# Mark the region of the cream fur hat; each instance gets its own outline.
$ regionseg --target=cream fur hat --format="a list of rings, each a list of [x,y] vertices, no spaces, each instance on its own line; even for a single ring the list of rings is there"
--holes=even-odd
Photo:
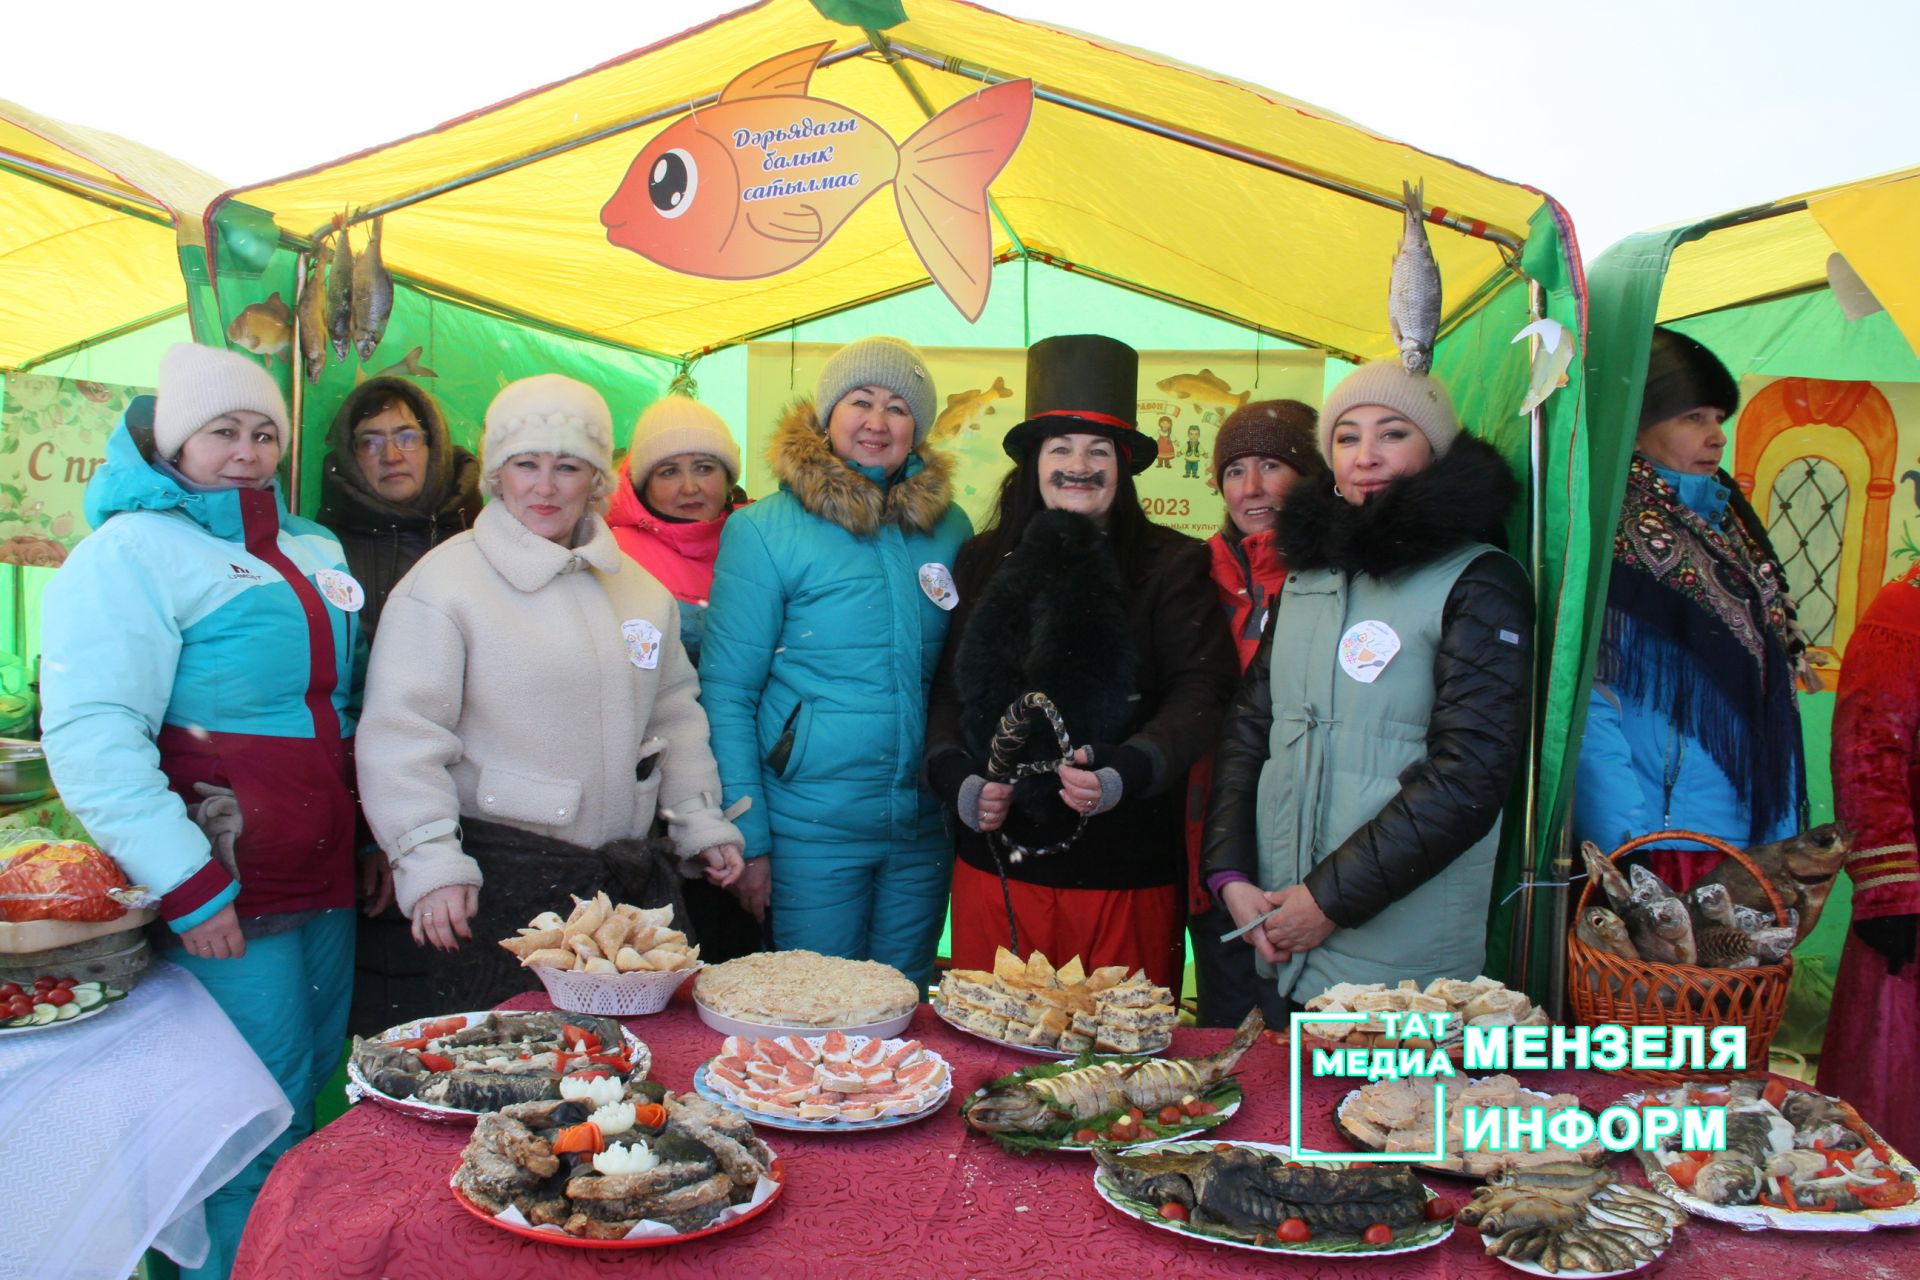
[[[155,454],[170,461],[178,456],[187,439],[218,416],[240,410],[254,411],[274,421],[283,448],[289,443],[288,412],[278,382],[261,366],[240,353],[189,343],[171,345],[160,361],[154,417]]]
[[[640,414],[632,434],[627,458],[628,474],[637,484],[644,483],[654,467],[667,458],[684,453],[704,454],[715,458],[726,468],[730,481],[738,483],[742,471],[739,450],[721,417],[709,407],[686,396],[670,395],[656,401]]]
[[[1395,410],[1417,426],[1428,439],[1436,460],[1446,454],[1461,431],[1446,388],[1437,378],[1408,371],[1396,356],[1363,365],[1345,378],[1328,397],[1319,417],[1319,441],[1323,457],[1330,458],[1330,444],[1335,425],[1344,413],[1357,406],[1374,404]]]
[[[612,417],[604,399],[593,387],[560,374],[543,374],[513,381],[496,395],[486,411],[482,447],[483,474],[489,483],[511,457],[525,453],[549,452],[578,458],[595,467],[603,482],[612,472]]]

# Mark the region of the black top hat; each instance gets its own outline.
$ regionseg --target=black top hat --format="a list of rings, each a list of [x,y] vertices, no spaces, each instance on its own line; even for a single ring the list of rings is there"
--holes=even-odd
[[[1140,474],[1155,462],[1157,444],[1137,430],[1138,354],[1130,345],[1102,335],[1064,335],[1044,339],[1027,350],[1026,419],[1008,431],[1003,442],[1004,451],[1018,462],[1046,438],[1071,433],[1097,434],[1114,441],[1125,456],[1130,474]]]

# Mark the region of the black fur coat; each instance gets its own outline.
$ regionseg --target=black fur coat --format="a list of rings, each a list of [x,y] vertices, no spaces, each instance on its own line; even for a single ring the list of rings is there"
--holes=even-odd
[[[952,619],[929,710],[926,775],[937,796],[951,807],[968,774],[985,775],[988,744],[1007,705],[1033,688],[1055,700],[1075,745],[1132,748],[1143,765],[1118,807],[1091,820],[1071,850],[1007,868],[1012,879],[1059,887],[1134,888],[1180,883],[1185,876],[1183,826],[1187,770],[1210,749],[1240,668],[1210,576],[1206,545],[1166,528],[1153,528],[1141,570],[1125,582],[1103,533],[1085,517],[1051,510],[1033,518],[1015,551],[997,564],[978,564],[976,540],[956,557],[956,583],[961,599]],[[1008,833],[1027,846],[1049,843],[1070,831],[1077,819],[1058,799],[1058,780],[1043,774],[1018,787]],[[957,824],[957,856],[984,871],[996,869],[986,838]],[[1029,734],[1026,759],[1058,758],[1054,735],[1042,720]]]

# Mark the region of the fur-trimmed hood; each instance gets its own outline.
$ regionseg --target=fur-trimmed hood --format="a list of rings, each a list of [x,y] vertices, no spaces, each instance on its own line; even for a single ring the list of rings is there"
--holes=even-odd
[[[903,477],[884,489],[832,453],[812,401],[798,401],[782,417],[769,452],[769,464],[776,479],[793,494],[805,510],[858,536],[870,535],[886,524],[897,524],[903,529],[930,535],[952,503],[951,460],[944,454],[921,445],[908,455]]]
[[[1334,493],[1330,483],[1296,487],[1289,495],[1277,521],[1277,542],[1281,557],[1291,571],[1325,567],[1377,576],[1423,565],[1465,544],[1481,542],[1505,549],[1504,521],[1519,493],[1519,485],[1504,458],[1491,445],[1463,433],[1443,457],[1420,472],[1400,479],[1359,507]]]

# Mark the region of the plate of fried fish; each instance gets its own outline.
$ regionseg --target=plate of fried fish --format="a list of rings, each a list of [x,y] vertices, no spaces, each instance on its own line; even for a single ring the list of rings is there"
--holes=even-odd
[[[1785,1081],[1744,1078],[1725,1083],[1691,1082],[1622,1099],[1624,1106],[1726,1107],[1724,1148],[1715,1152],[1680,1149],[1677,1137],[1665,1140],[1658,1151],[1636,1150],[1651,1185],[1693,1214],[1747,1228],[1813,1231],[1860,1231],[1883,1227],[1920,1225],[1920,1168],[1893,1148],[1846,1102],[1812,1090],[1790,1088]]]
[[[1004,1149],[1013,1152],[1091,1150],[1190,1135],[1222,1124],[1238,1110],[1243,1095],[1231,1072],[1266,1027],[1257,1008],[1250,1012],[1226,1047],[1214,1054],[1201,1058],[1099,1057],[1087,1053],[1069,1062],[1034,1064],[987,1083],[961,1102],[961,1115],[970,1127],[993,1138]]]
[[[371,1038],[355,1038],[347,1065],[348,1093],[355,1102],[364,1099],[428,1121],[463,1122],[510,1104],[560,1099],[564,1082],[601,1076],[632,1083],[646,1078],[652,1055],[646,1044],[616,1021],[595,1015],[542,1012],[467,1012],[402,1024]]]
[[[779,1194],[785,1179],[779,1159],[753,1133],[744,1116],[697,1097],[669,1094],[649,1085],[643,1094],[587,1112],[584,1105],[568,1101],[519,1103],[481,1117],[450,1181],[456,1202],[488,1225],[533,1240],[571,1247],[633,1249],[676,1243],[721,1231],[763,1212]]]
[[[1507,1170],[1488,1181],[1459,1212],[1461,1224],[1477,1229],[1486,1254],[1528,1274],[1560,1276],[1570,1280],[1592,1280],[1628,1274],[1657,1261],[1671,1244],[1673,1233],[1685,1222],[1686,1212],[1657,1193],[1622,1181],[1608,1168],[1562,1160]]]
[[[1437,1246],[1454,1232],[1452,1206],[1426,1189],[1407,1166],[1331,1161],[1298,1162],[1288,1148],[1261,1142],[1165,1141],[1124,1151],[1096,1151],[1095,1191],[1110,1206],[1153,1227],[1223,1245],[1272,1253],[1362,1256],[1413,1252]]]

